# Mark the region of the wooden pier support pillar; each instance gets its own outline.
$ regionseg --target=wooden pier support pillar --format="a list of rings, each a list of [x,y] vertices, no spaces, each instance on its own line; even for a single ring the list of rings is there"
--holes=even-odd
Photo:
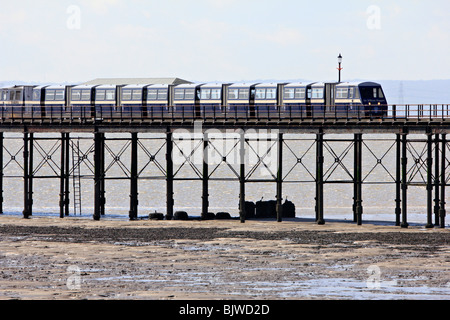
[[[207,219],[208,215],[209,205],[209,199],[208,184],[209,180],[208,163],[208,145],[209,147],[208,134],[204,132],[203,139],[203,156],[202,179],[202,207],[201,218],[203,219]]]
[[[433,164],[432,147],[433,149],[432,134],[428,132],[427,137],[427,188],[426,186],[427,192],[427,221],[426,228],[433,228],[434,226],[432,222],[432,201],[433,185],[432,176]]]
[[[402,209],[401,207],[402,215],[402,221],[400,226],[403,228],[408,228],[407,217],[407,191],[408,187],[407,174],[407,133],[405,128],[404,131],[402,135],[402,157],[401,161],[402,169],[402,180],[401,178],[402,184]]]
[[[138,133],[131,133],[131,154],[130,191],[130,201],[129,220],[137,220],[138,216]]]
[[[241,129],[240,140],[240,172],[239,179],[240,185],[239,206],[240,221],[241,223],[245,223],[246,214],[245,205],[245,131]]]
[[[362,134],[355,134],[355,179],[354,184],[355,192],[354,190],[355,198],[355,204],[354,202],[356,218],[357,225],[362,225],[362,215],[363,211],[362,202]]]
[[[104,191],[105,193],[104,184],[104,134],[96,132],[94,135],[94,185],[94,217],[93,215],[94,220],[100,220],[101,215],[104,215],[104,210],[105,200]]]
[[[396,190],[396,196],[395,200],[396,204],[395,212],[396,220],[395,224],[396,226],[400,226],[401,208],[401,185],[402,187],[401,180],[401,135],[397,133],[396,138],[396,176],[395,180]]]
[[[317,135],[316,142],[317,147],[316,162],[316,207],[317,211],[316,216],[316,223],[320,225],[325,224],[324,217],[324,211],[323,213],[324,208],[323,187],[324,184],[323,179],[323,173],[324,175],[323,168],[324,161],[323,150],[323,137],[324,135],[322,131]]]
[[[283,178],[282,174],[283,156],[283,134],[279,132],[278,137],[278,151],[277,162],[278,166],[277,173],[277,183],[276,198],[276,202],[277,222],[282,222],[282,215],[283,211],[282,202],[282,186]]]
[[[170,221],[173,217],[174,212],[173,183],[174,179],[173,174],[173,159],[172,155],[173,149],[173,138],[172,133],[169,128],[166,135],[166,206],[167,208],[166,219]]]
[[[446,134],[442,134],[441,149],[441,170],[440,174],[441,174],[440,182],[441,186],[440,203],[439,213],[440,217],[440,228],[445,228],[445,219],[446,213],[445,206],[446,202],[445,199],[446,177],[446,150],[447,146],[446,138]]]

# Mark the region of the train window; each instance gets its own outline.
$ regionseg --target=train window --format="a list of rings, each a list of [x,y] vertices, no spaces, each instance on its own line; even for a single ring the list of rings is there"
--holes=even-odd
[[[89,101],[91,98],[91,94],[90,90],[82,90],[81,93],[81,100],[84,101]]]
[[[106,97],[105,95],[106,100],[110,101],[115,100],[115,90],[106,90]]]
[[[183,100],[184,98],[184,89],[177,89],[175,90],[175,94],[174,96],[175,100]]]
[[[323,88],[313,88],[312,91],[312,96],[310,96],[314,99],[323,99],[323,90],[324,92]]]
[[[147,100],[157,100],[158,96],[158,90],[152,89],[154,90],[148,90],[147,95]]]
[[[46,90],[46,94],[45,99],[47,101],[54,101],[55,99],[55,90]]]
[[[304,99],[305,97],[305,88],[296,88],[295,91],[295,98],[298,99]]]
[[[269,88],[271,89],[267,89],[266,94],[266,99],[275,99],[276,97],[276,89],[274,88]]]
[[[215,99],[216,100],[221,99],[221,90],[219,89],[211,89],[211,99]]]
[[[80,101],[81,99],[81,90],[73,90],[72,93],[72,100],[76,101]]]
[[[229,89],[228,95],[228,99],[238,99],[238,95],[239,91],[238,89]]]
[[[55,100],[58,101],[63,101],[64,99],[64,90],[56,90],[55,93]]]
[[[132,91],[132,99],[135,100],[142,100],[142,91],[139,89],[137,89]]]
[[[310,99],[312,95],[312,89],[309,88],[307,91],[307,98]]]
[[[194,99],[194,95],[195,91],[194,89],[187,89],[186,88],[185,93],[184,99],[187,100],[192,100]]]
[[[168,94],[168,90],[166,89],[161,89],[159,90],[158,91],[158,100],[167,100]]]
[[[266,97],[266,89],[256,89],[255,99],[259,99],[259,100],[267,98]]]
[[[348,97],[348,92],[349,92],[348,88],[337,88],[336,91],[336,98],[339,99],[347,99]]]
[[[286,88],[285,87],[284,92],[283,98],[286,99],[294,99],[295,91],[295,89],[293,88]]]
[[[379,98],[384,98],[384,96],[383,92],[381,88],[378,89],[379,95],[378,93]]]
[[[201,89],[201,99],[207,100],[211,99],[211,89]]]
[[[105,100],[105,90],[96,90],[96,99],[97,101],[101,101]]]
[[[132,90],[126,89],[124,91],[123,89],[122,95],[122,99],[126,101],[130,101],[132,98]]]
[[[376,98],[378,97],[377,91],[378,92],[377,88],[373,88],[373,97]]]
[[[239,92],[239,100],[248,100],[249,98],[249,89],[240,89]]]

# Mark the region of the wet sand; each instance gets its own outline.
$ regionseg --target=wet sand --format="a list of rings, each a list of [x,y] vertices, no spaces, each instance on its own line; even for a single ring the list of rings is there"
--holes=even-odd
[[[29,219],[0,215],[0,299],[207,299],[276,299],[450,299],[450,229],[426,229],[420,226],[411,226],[407,230],[392,226],[367,223],[361,227],[349,222],[328,222],[321,227],[310,220],[294,219],[280,223],[273,221],[247,221],[243,225],[237,220],[182,221],[155,221],[147,220],[131,221],[104,219],[100,221],[76,218],[33,217]]]

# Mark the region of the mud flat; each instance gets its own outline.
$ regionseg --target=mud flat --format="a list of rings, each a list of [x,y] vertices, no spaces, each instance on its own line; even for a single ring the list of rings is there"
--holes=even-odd
[[[450,229],[427,229],[415,225],[407,229],[370,223],[360,226],[346,222],[329,222],[321,227],[308,220],[293,219],[279,223],[272,221],[247,221],[244,225],[235,220],[185,221],[156,221],[146,220],[134,221],[112,220],[93,221],[89,219],[37,217],[28,220],[9,216],[0,216],[0,299],[177,299],[277,299],[441,299],[450,300]]]

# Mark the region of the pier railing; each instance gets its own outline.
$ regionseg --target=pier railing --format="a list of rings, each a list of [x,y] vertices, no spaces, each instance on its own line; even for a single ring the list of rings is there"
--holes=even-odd
[[[245,121],[264,122],[271,121],[308,122],[316,120],[326,120],[349,121],[355,122],[371,120],[382,121],[405,121],[412,120],[435,121],[444,121],[450,118],[450,104],[420,104],[414,105],[407,104],[403,105],[369,105],[347,106],[283,106],[279,107],[271,106],[254,106],[248,105],[230,108],[225,106],[137,106],[130,107],[120,106],[92,106],[88,107],[64,106],[44,106],[40,107],[22,106],[0,106],[0,123],[26,124],[31,123],[41,124],[45,123],[54,124],[90,123],[104,122],[125,123],[129,124],[133,122],[176,122],[194,120],[204,120],[221,123],[229,121]]]

